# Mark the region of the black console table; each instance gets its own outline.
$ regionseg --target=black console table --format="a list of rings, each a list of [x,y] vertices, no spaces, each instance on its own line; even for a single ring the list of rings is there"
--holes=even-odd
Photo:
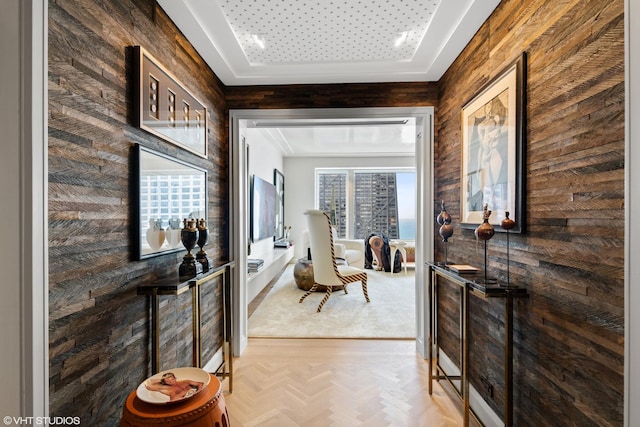
[[[222,362],[213,374],[229,379],[229,391],[232,391],[233,356],[231,307],[233,306],[232,302],[231,275],[235,262],[231,261],[214,268],[187,281],[180,283],[157,283],[141,285],[137,288],[138,295],[147,295],[151,297],[152,337],[152,374],[158,373],[160,364],[160,320],[159,295],[179,295],[190,290],[192,297],[192,311],[193,359],[193,366],[201,368],[201,358],[202,354],[201,341],[201,320],[200,303],[201,287],[211,282],[218,277],[223,278],[222,293],[223,327]]]
[[[464,426],[469,426],[470,414],[476,417],[469,403],[469,380],[468,376],[469,356],[468,334],[469,296],[473,294],[483,298],[504,298],[504,415],[504,421],[505,427],[511,427],[513,423],[512,357],[513,339],[513,298],[528,297],[527,289],[516,286],[503,286],[499,284],[483,284],[484,275],[480,274],[459,274],[451,270],[446,266],[426,261],[425,266],[428,270],[428,287],[430,311],[429,326],[429,393],[432,394],[432,384],[434,380],[446,379],[456,391],[463,402]],[[437,327],[438,323],[438,288],[442,284],[459,287],[461,291],[460,306],[460,347],[461,359],[460,376],[452,376],[447,374],[440,364]],[[452,380],[462,381],[460,390],[453,384]]]

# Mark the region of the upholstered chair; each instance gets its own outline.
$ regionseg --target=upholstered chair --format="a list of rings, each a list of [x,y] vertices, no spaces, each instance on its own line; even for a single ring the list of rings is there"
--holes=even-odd
[[[332,227],[333,234],[335,255],[338,261],[343,260],[349,265],[362,269],[364,268],[365,253],[364,248],[364,243],[362,239],[351,239],[337,238],[337,233],[334,227]],[[309,230],[304,230],[302,234],[302,242],[303,254],[307,256],[310,245]]]
[[[316,311],[321,312],[323,306],[330,296],[334,287],[342,287],[345,293],[347,293],[347,285],[351,283],[361,281],[363,292],[366,301],[369,302],[367,290],[367,273],[360,269],[349,265],[337,265],[336,260],[331,223],[327,214],[319,210],[311,210],[304,212],[307,220],[314,276],[314,283],[311,289],[300,298],[299,302],[302,303],[305,298],[317,289],[319,285],[326,286],[327,290]]]

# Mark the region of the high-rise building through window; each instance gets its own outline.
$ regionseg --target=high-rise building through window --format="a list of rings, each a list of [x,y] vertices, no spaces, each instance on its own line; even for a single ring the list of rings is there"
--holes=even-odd
[[[371,173],[355,172],[355,183],[355,209],[357,218],[354,231],[354,238],[366,238],[372,233],[381,233],[392,239],[399,239],[397,194],[396,173]]]
[[[329,214],[333,225],[336,230],[339,238],[347,235],[347,202],[346,198],[347,194],[347,173],[324,173],[319,175],[319,192],[318,203],[319,209]]]
[[[317,171],[318,183],[317,193],[318,199],[318,208],[329,214],[339,237],[357,239],[364,239],[372,233],[381,233],[391,239],[415,240],[415,174],[414,170],[392,171],[347,169],[343,170]]]

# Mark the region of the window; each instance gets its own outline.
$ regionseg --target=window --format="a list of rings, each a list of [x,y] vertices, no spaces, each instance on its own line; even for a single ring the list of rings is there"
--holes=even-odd
[[[346,197],[347,193],[346,187],[347,177],[347,173],[320,173],[318,176],[318,203],[319,209],[329,214],[332,222],[337,231],[338,236],[343,237],[347,235],[347,215],[346,211],[347,205]]]
[[[416,219],[415,200],[415,170],[411,169],[379,170],[355,169],[329,170],[317,169],[316,173],[317,177],[317,192],[318,208],[329,214],[340,238],[364,239],[373,232],[382,233],[391,239],[415,240]]]

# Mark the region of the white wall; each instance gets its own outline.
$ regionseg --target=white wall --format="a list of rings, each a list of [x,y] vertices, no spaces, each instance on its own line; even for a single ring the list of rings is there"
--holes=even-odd
[[[0,156],[0,168],[3,172],[0,182],[0,195],[3,201],[0,205],[0,217],[11,218],[9,222],[12,226],[6,228],[4,235],[5,243],[0,250],[0,266],[3,272],[3,296],[0,300],[0,325],[20,325],[20,273],[17,267],[20,263],[20,252],[15,248],[20,248],[20,229],[17,224],[20,217],[20,192],[16,185],[20,178],[19,160],[20,156],[20,128],[16,125],[20,122],[19,110],[12,107],[20,102],[19,86],[20,60],[19,38],[19,3],[11,0],[2,0],[0,4],[3,12],[0,16],[0,50],[3,54],[3,65],[0,69],[0,82],[11,82],[11,84],[1,83],[0,88],[0,97],[7,102],[0,103],[0,124],[3,130],[2,156]],[[20,327],[1,327],[0,332],[0,340],[3,344],[0,348],[0,357],[2,361],[0,376],[7,390],[0,401],[0,413],[15,416],[20,415],[20,393],[8,391],[17,391],[21,389],[20,378]]]
[[[307,228],[305,218],[303,214],[306,210],[315,208],[315,168],[365,167],[416,167],[415,157],[410,157],[340,157],[336,158],[316,157],[312,158],[302,157],[288,157],[284,159],[285,193],[285,225],[292,225],[291,238],[295,242],[302,242],[302,232]],[[295,245],[294,260],[304,256],[302,245]]]
[[[263,138],[260,133],[255,131],[255,129],[245,129],[244,133],[246,141],[249,146],[249,175],[253,176],[254,174],[268,182],[274,183],[274,168],[283,172],[283,159],[281,151],[269,141]],[[273,238],[268,238],[252,243],[250,258],[269,258],[269,254],[274,251]],[[285,192],[287,182],[285,177]]]

